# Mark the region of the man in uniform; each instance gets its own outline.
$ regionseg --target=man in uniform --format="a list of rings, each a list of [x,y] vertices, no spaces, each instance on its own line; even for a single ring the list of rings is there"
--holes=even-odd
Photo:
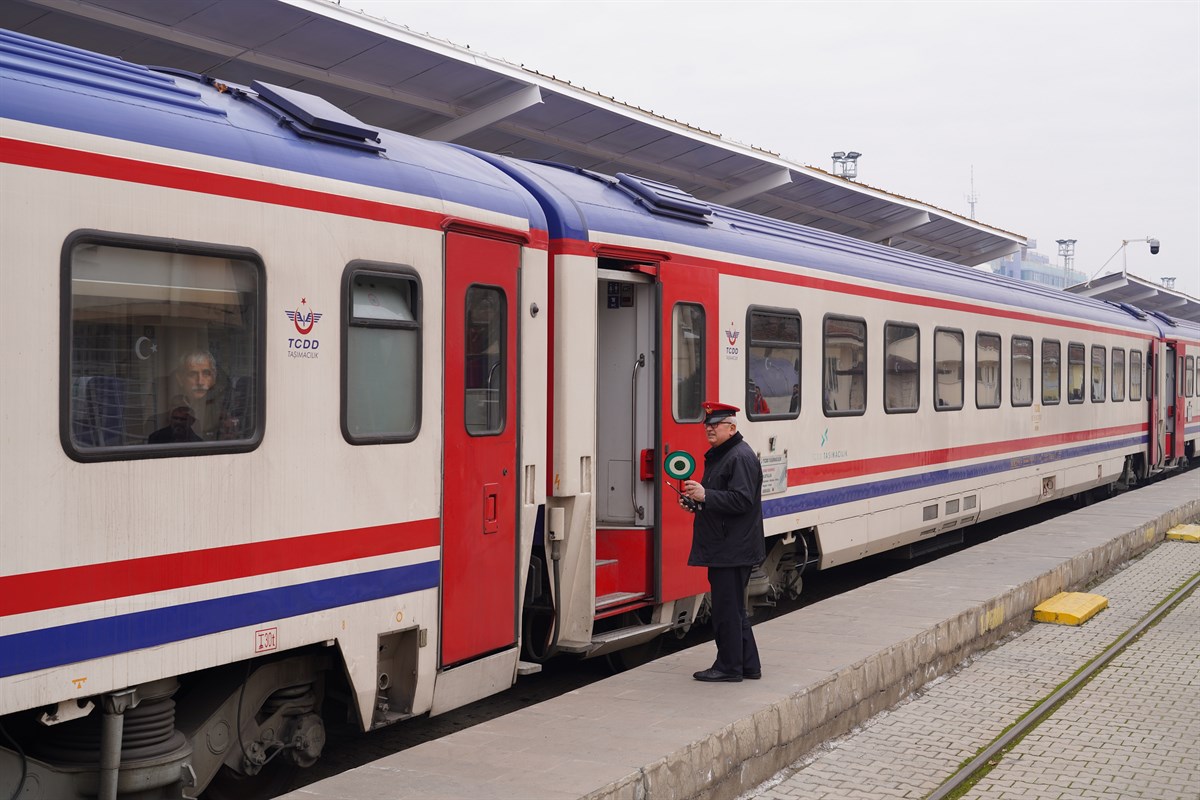
[[[761,500],[762,470],[756,454],[737,430],[737,407],[715,402],[703,402],[705,434],[710,446],[704,457],[705,464],[702,481],[687,480],[684,484],[684,494],[691,502],[691,507],[680,498],[681,505],[694,513],[692,546],[688,564],[707,568],[711,599],[711,615],[718,657],[711,668],[694,673],[695,680],[736,682],[761,678],[761,663],[745,606],[746,590],[752,569],[765,559],[765,548]]]

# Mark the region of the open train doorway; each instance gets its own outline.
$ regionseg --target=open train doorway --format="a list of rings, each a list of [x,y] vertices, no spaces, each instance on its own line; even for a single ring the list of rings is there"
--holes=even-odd
[[[656,287],[652,276],[631,265],[618,262],[601,262],[621,267],[598,269],[597,349],[597,418],[596,615],[601,618],[653,597],[654,528],[657,512],[656,406],[658,365],[655,338],[657,311]]]
[[[1170,466],[1173,459],[1183,455],[1184,437],[1184,427],[1181,420],[1180,389],[1176,367],[1177,359],[1182,351],[1182,345],[1173,341],[1158,341],[1153,344],[1150,375],[1150,472]]]

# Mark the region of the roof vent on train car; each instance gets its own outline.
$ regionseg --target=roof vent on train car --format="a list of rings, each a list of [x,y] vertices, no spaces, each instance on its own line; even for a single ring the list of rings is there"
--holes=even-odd
[[[1113,301],[1106,301],[1118,308],[1119,308],[1135,318],[1139,320],[1147,320],[1147,314],[1137,307],[1125,302]]]
[[[672,185],[623,173],[616,173],[617,185],[631,195],[640,203],[653,213],[678,219],[711,225],[713,210],[709,204]]]
[[[1152,310],[1146,313],[1148,313],[1163,322],[1170,327],[1177,327],[1177,322],[1176,320],[1161,312],[1156,310]]]
[[[382,152],[386,149],[379,143],[379,132],[320,97],[258,81],[253,81],[250,88],[257,93],[259,104],[268,108],[283,123],[303,137],[375,152]],[[255,99],[247,94],[246,99]]]
[[[117,58],[94,53],[11,31],[0,29],[0,68],[33,77],[38,81],[48,79],[86,94],[103,94],[127,99],[144,104],[170,107],[204,115],[224,117],[223,111],[209,107],[202,102],[197,91],[179,86],[168,76],[156,74],[146,67],[129,63]]]
[[[538,159],[524,159],[528,163],[536,164],[569,172],[609,185],[616,185],[617,181],[615,178],[577,166],[554,161]]]

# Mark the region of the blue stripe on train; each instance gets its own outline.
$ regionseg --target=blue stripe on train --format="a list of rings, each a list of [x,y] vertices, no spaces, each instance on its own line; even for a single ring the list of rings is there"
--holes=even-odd
[[[763,501],[764,518],[768,518],[851,502],[999,473],[1145,443],[1148,438],[1144,435],[1129,438],[1006,458],[959,467],[954,467],[883,480],[856,484],[830,489]]]
[[[440,563],[436,560],[419,564],[310,582],[53,627],[0,637],[0,677],[18,674],[170,643],[238,628],[437,587]]]

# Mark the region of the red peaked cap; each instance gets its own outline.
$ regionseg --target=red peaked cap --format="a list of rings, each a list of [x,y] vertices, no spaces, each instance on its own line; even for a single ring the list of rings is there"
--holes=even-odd
[[[709,424],[733,417],[741,410],[738,407],[713,401],[704,401],[701,406],[705,413],[704,423]]]

